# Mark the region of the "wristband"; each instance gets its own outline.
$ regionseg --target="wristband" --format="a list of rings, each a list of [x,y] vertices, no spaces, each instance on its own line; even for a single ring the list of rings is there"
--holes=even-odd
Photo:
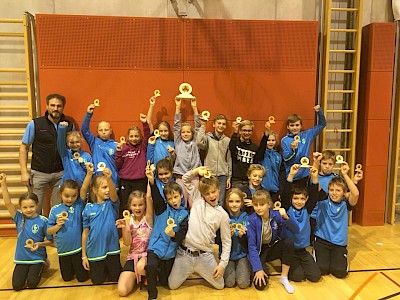
[[[84,256],[80,258],[83,260],[88,258],[86,257],[88,256]]]

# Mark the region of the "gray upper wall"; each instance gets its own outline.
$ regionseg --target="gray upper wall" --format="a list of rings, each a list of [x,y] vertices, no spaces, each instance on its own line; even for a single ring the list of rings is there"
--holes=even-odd
[[[188,18],[240,19],[267,20],[319,20],[321,0],[52,0],[0,0],[0,6],[1,18],[21,18],[24,12],[51,14],[74,14],[120,16],[161,17],[176,18],[179,11],[186,11]],[[393,15],[391,5],[391,0],[363,0],[363,24],[366,25],[372,22],[393,22]],[[333,0],[337,2],[347,2],[340,0]],[[186,1],[192,2],[186,5]]]

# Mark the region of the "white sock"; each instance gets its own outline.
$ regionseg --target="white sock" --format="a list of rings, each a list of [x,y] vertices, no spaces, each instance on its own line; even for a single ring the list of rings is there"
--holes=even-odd
[[[289,282],[287,277],[285,277],[281,276],[280,278],[280,282],[285,288],[287,292],[291,294],[294,293],[295,289]]]

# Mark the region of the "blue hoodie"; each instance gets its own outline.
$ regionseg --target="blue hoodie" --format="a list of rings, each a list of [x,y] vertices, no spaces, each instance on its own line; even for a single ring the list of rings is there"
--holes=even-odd
[[[160,138],[157,138],[154,144],[148,143],[147,150],[146,161],[150,160],[152,164],[156,165],[158,161],[165,158],[166,157],[171,157],[171,155],[168,151],[168,146],[175,148],[174,142],[170,140],[164,140]]]
[[[245,239],[247,240],[247,236],[245,233],[240,239],[238,235],[238,230],[235,230],[233,235],[232,236],[232,240],[230,256],[230,260],[236,261],[246,256],[247,254],[247,247],[245,248],[243,244],[241,244],[246,242],[242,240]],[[246,226],[247,225],[248,215],[246,212],[242,212],[239,216],[233,216],[229,213],[230,221],[231,228],[233,223],[240,224],[244,226]]]

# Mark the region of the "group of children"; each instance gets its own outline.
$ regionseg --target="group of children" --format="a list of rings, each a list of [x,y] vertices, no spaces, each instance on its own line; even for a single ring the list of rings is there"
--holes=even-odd
[[[62,203],[52,207],[48,220],[36,212],[37,198],[34,194],[24,194],[20,199],[20,213],[12,204],[7,190],[6,175],[0,173],[0,179],[5,203],[17,225],[18,235],[13,284],[15,290],[37,287],[47,260],[45,247],[55,236],[62,278],[66,281],[72,280],[85,281],[90,278],[95,285],[105,281],[118,282],[118,294],[125,297],[133,290],[135,283],[147,284],[149,299],[158,298],[157,283],[175,290],[195,271],[217,289],[236,286],[247,288],[252,284],[261,291],[268,285],[268,270],[265,263],[277,259],[283,263],[280,282],[289,294],[295,291],[289,280],[317,282],[323,274],[331,274],[340,278],[347,276],[347,215],[358,199],[358,190],[355,183],[362,179],[362,170],[355,174],[354,183],[349,176],[349,165],[343,161],[340,176],[333,175],[332,169],[336,161],[330,150],[313,154],[313,167],[300,161],[308,156],[312,142],[325,125],[325,119],[319,106],[313,107],[318,115],[318,124],[310,130],[302,131],[302,118],[297,115],[290,116],[287,123],[288,133],[282,140],[283,156],[277,150],[278,135],[272,131],[268,122],[259,148],[251,140],[254,124],[250,121],[237,119],[233,125],[234,132],[231,139],[224,135],[228,119],[222,114],[214,116],[214,132],[205,132],[207,117],[199,114],[195,98],[190,101],[196,125],[181,121],[181,99],[175,99],[176,107],[172,138],[169,124],[163,121],[152,131],[151,116],[156,100],[152,97],[147,115],[140,115],[144,133],[136,126],[129,128],[126,140],[113,141],[110,123],[103,121],[98,124],[96,137],[88,128],[96,105],[90,104],[82,125],[82,134],[89,145],[92,156],[80,149],[81,135],[75,131],[66,132],[67,125],[64,121],[58,124],[58,148],[65,170],[60,192]],[[129,250],[124,268],[120,263],[119,232]],[[313,257],[306,249],[310,244],[310,236],[315,233]],[[219,244],[219,262],[214,258],[214,244]],[[204,167],[198,149],[204,150]],[[315,231],[310,223],[315,218]]]

